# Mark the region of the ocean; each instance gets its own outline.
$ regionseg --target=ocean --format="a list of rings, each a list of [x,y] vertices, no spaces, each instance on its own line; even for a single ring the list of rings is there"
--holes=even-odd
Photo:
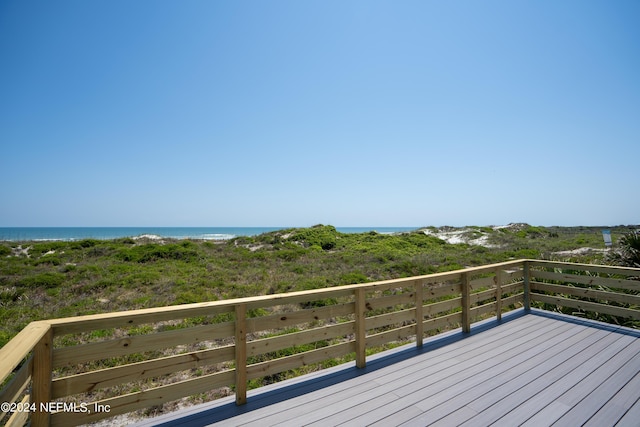
[[[128,237],[146,236],[179,239],[226,240],[240,236],[252,236],[293,227],[0,227],[0,241],[48,241],[52,240],[71,241],[91,238],[95,239],[106,240]],[[381,233],[395,233],[415,230],[420,227],[336,227],[337,230],[343,233],[359,233],[373,231]]]

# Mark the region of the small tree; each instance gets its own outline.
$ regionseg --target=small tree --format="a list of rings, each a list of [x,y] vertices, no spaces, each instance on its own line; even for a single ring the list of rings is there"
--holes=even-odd
[[[619,248],[611,252],[607,258],[608,262],[613,264],[622,266],[640,268],[640,233],[637,229],[622,236],[619,241]]]

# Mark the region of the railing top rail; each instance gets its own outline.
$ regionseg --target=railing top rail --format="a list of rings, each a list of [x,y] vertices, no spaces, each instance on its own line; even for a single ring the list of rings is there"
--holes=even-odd
[[[617,273],[625,275],[640,275],[640,268],[627,267],[608,265],[593,264],[575,263],[555,261],[537,260],[523,260],[534,266],[553,266],[587,270],[601,272],[606,272],[611,271],[613,274]]]
[[[0,348],[0,379],[6,378],[25,358],[33,349],[43,337],[50,329],[50,324],[46,321],[34,321],[29,324],[23,329],[6,345]]]

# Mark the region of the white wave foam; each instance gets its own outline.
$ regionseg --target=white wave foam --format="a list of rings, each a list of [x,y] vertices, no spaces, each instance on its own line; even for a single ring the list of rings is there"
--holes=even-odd
[[[235,238],[236,236],[232,234],[214,233],[210,233],[212,234],[204,234],[200,237],[205,240],[227,240]]]
[[[145,234],[141,235],[133,237],[134,240],[144,239],[157,240],[161,240],[162,238],[161,236],[152,234]]]

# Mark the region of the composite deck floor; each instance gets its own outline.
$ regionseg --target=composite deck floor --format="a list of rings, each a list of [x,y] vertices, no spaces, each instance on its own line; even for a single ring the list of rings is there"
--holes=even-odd
[[[423,348],[405,347],[368,358],[366,368],[358,369],[352,365],[334,368],[249,392],[247,405],[236,406],[231,397],[147,420],[138,425],[189,426],[221,425],[230,426],[330,426],[334,425],[425,426],[486,426],[491,425],[524,426],[640,426],[640,331],[534,310],[526,314],[522,311],[509,313],[501,322],[493,320],[474,325],[470,334],[454,331],[425,341]]]

